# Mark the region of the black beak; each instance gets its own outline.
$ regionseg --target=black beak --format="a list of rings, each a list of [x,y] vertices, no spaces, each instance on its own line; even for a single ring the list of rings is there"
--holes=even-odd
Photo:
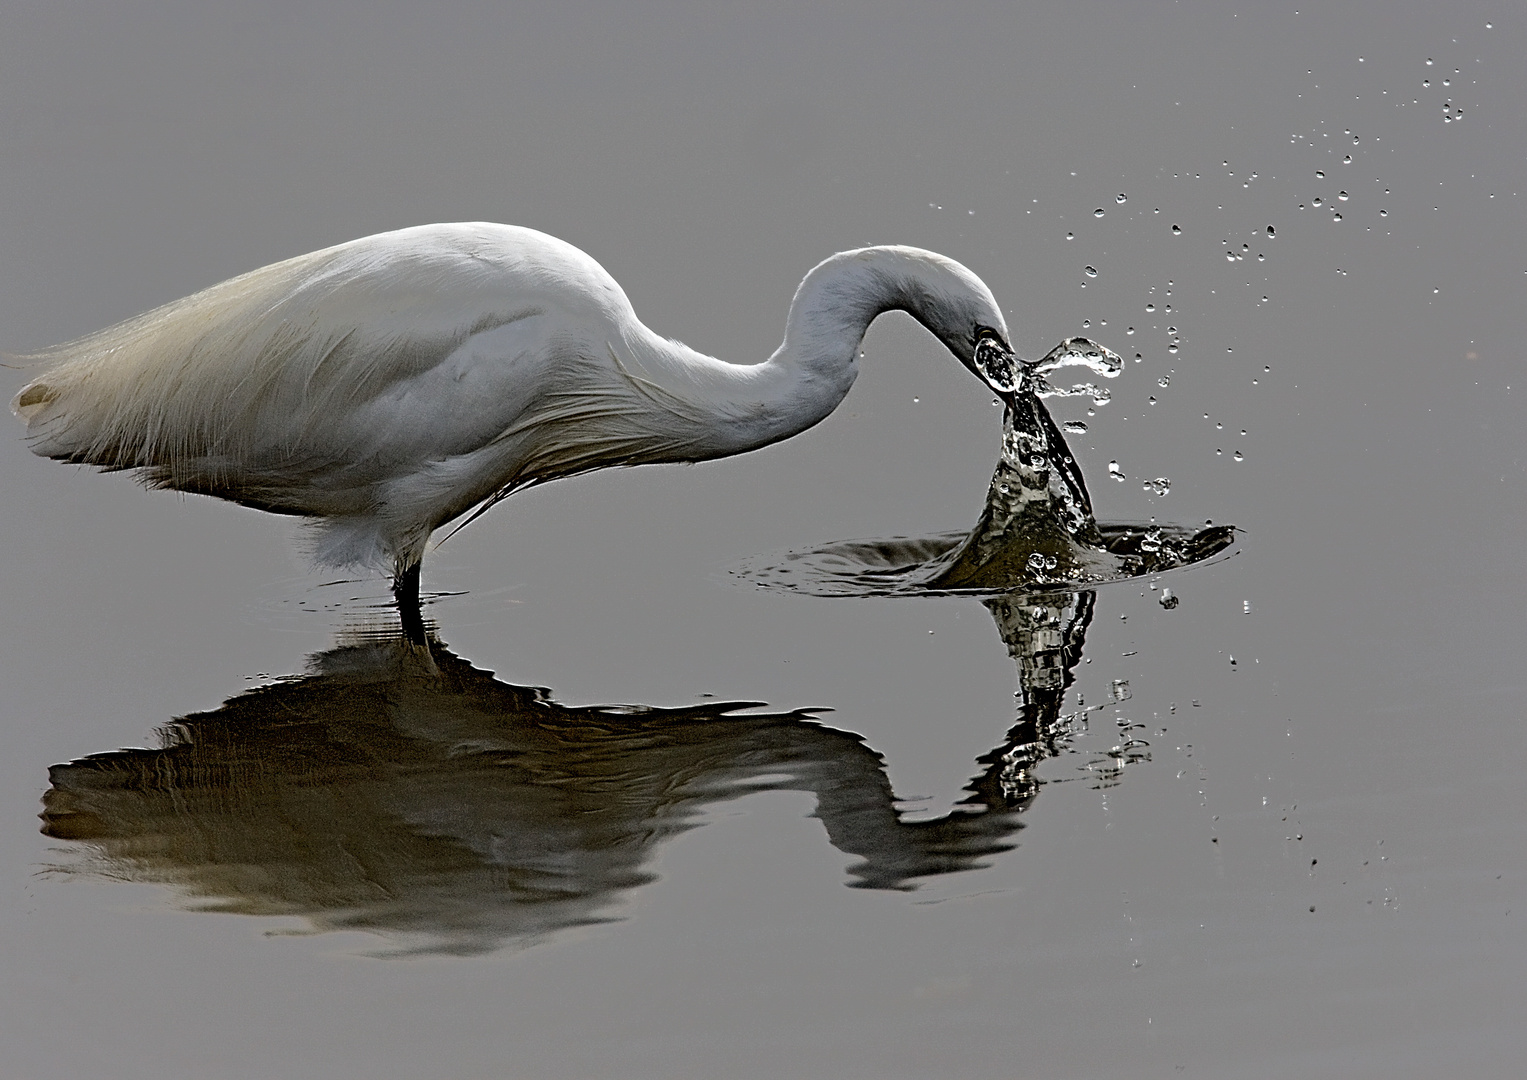
[[[994,336],[984,333],[977,341],[973,356],[973,365],[976,371],[992,389],[1003,395],[1010,395],[1015,392],[1020,381],[1018,368],[1019,362],[1012,350]]]

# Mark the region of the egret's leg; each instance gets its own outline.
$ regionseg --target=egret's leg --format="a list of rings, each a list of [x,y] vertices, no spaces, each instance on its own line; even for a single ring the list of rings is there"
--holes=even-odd
[[[399,610],[403,634],[407,640],[416,644],[423,644],[426,638],[420,600],[420,579],[421,563],[415,562],[396,576],[393,585],[395,601]]]

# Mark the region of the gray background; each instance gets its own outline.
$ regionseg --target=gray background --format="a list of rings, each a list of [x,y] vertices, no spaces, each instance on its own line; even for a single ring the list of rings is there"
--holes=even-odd
[[[806,795],[772,791],[718,804],[656,854],[654,883],[627,893],[610,922],[474,958],[377,959],[371,934],[295,935],[302,920],[196,913],[176,889],[66,872],[80,852],[37,833],[48,764],[152,740],[156,726],[290,673],[386,594],[384,582],[330,585],[300,561],[289,522],[32,458],[18,433],[0,443],[0,734],[0,1035],[8,1076],[380,1077],[1511,1076],[1521,1067],[1527,902],[1523,641],[1522,303],[1527,285],[1527,22],[1513,5],[872,4],[345,5],[262,4],[242,12],[130,2],[3,4],[0,31],[0,347],[18,353],[82,334],[261,264],[376,231],[435,220],[488,219],[535,226],[584,247],[622,282],[648,326],[731,360],[768,355],[800,274],[832,251],[872,242],[916,243],[962,260],[990,284],[1027,356],[1084,332],[1133,357],[1106,408],[1057,402],[1056,416],[1092,425],[1076,444],[1102,518],[1234,521],[1245,529],[1235,558],[1169,578],[1182,606],[1163,611],[1142,583],[1103,588],[1076,689],[1093,702],[1127,678],[1126,716],[1149,726],[1153,759],[1095,784],[1102,731],[1051,763],[1016,850],[908,893],[852,891]],[[754,553],[839,539],[956,530],[979,512],[1000,428],[990,397],[905,318],[873,327],[859,384],[836,415],[798,440],[735,461],[592,476],[520,494],[426,561],[426,589],[460,591],[431,610],[451,648],[510,682],[551,686],[559,702],[686,704],[705,694],[832,709],[828,722],[866,737],[911,813],[941,814],[1012,720],[1014,669],[986,613],[971,600],[809,600],[729,585],[724,568]],[[1138,479],[1172,478],[1159,500]]]

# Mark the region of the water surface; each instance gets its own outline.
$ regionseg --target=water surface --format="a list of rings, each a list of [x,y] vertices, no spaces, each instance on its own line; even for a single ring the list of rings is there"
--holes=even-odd
[[[1520,363],[1527,27],[1512,10],[1463,7],[875,9],[787,4],[699,20],[684,6],[359,12],[341,3],[235,17],[134,2],[91,13],[11,5],[1,45],[0,347],[19,353],[85,333],[259,265],[372,232],[435,220],[501,220],[538,227],[588,249],[623,284],[648,326],[730,360],[768,356],[800,275],[831,252],[882,241],[918,244],[960,259],[992,286],[1024,357],[1079,336],[1117,352],[1122,370],[1076,377],[1097,392],[1044,398],[1109,552],[1111,523],[1139,547],[1234,522],[1234,545],[1192,567],[1098,582],[1071,548],[1002,542],[1069,485],[1051,458],[1032,500],[990,501],[1004,405],[908,320],[886,317],[866,338],[861,380],[835,415],[798,439],[732,461],[591,476],[519,494],[434,552],[425,572],[438,639],[421,653],[348,631],[387,597],[385,581],[328,584],[295,555],[287,521],[45,462],[0,439],[4,767],[0,772],[0,1041],[16,1076],[410,1077],[1511,1076],[1519,1072],[1527,838],[1519,537],[1526,533]],[[941,589],[917,577],[943,556]]]

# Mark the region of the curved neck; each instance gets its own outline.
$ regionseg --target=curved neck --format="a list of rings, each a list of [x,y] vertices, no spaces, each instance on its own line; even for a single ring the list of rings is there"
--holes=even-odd
[[[819,264],[802,281],[791,303],[784,342],[766,365],[796,374],[790,406],[803,421],[798,431],[826,417],[844,397],[857,375],[860,346],[868,327],[881,313],[905,311],[937,337],[963,365],[973,370],[974,328],[981,310],[1005,334],[997,304],[982,281],[960,264],[934,253],[908,247],[884,246],[839,253]]]
[[[654,384],[667,389],[665,411],[686,434],[667,431],[662,450],[648,460],[696,460],[739,453],[788,438],[820,422],[836,408],[857,378],[859,347],[869,326],[882,312],[905,311],[934,334],[963,365],[974,372],[974,328],[985,325],[1007,336],[1002,317],[988,288],[964,266],[934,253],[908,247],[876,247],[838,253],[817,266],[802,280],[791,303],[784,341],[765,363],[752,365],[731,364],[706,356],[647,331],[626,342],[639,369],[650,373]]]

